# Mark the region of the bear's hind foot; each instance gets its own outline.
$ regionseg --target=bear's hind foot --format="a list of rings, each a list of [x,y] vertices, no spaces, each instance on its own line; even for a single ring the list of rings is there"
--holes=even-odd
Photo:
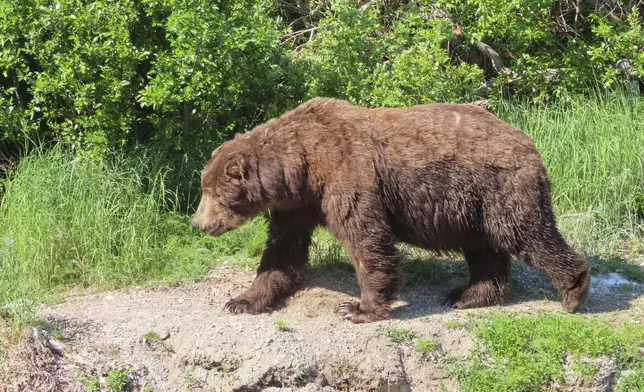
[[[590,281],[590,270],[584,270],[579,275],[579,276],[571,288],[561,291],[562,301],[562,305],[565,311],[569,313],[574,313],[578,311],[583,303],[584,303],[589,291]]]
[[[375,309],[369,312],[364,311],[359,302],[353,301],[345,301],[337,308],[336,312],[341,315],[345,319],[357,324],[374,322],[386,319],[388,315],[388,310],[384,309]]]
[[[490,281],[481,281],[470,285],[454,288],[447,294],[443,303],[444,306],[450,306],[456,309],[466,309],[493,306],[502,304],[510,293],[510,284],[506,282],[501,283]]]

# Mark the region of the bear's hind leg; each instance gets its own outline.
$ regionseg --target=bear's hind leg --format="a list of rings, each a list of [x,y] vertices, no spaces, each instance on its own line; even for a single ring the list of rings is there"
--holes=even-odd
[[[510,266],[510,255],[506,252],[502,250],[498,251],[490,248],[471,250],[464,251],[464,254],[468,265],[470,276],[470,281],[468,285],[451,290],[447,295],[445,300],[445,304],[460,309],[464,309],[491,306],[501,304],[506,299],[510,292],[510,282],[509,278]]]
[[[576,312],[582,305],[588,293],[590,281],[590,267],[586,257],[572,250],[565,242],[553,225],[544,225],[541,230],[536,230],[536,238],[531,238],[519,248],[518,256],[535,269],[543,272],[550,278],[562,297],[562,305],[565,310],[570,313]]]
[[[303,271],[308,261],[308,252],[313,230],[317,224],[316,216],[306,211],[284,211],[272,210],[269,225],[269,234],[265,249],[255,278],[250,288],[225,304],[225,308],[233,313],[249,313],[253,314],[263,312],[280,300],[296,291]]]

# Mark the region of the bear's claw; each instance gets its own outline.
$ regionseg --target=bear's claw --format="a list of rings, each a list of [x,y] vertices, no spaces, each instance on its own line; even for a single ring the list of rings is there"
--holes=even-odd
[[[345,301],[337,308],[336,313],[340,314],[344,318],[342,319],[348,320],[356,324],[367,323],[382,320],[386,318],[386,313],[382,314],[373,312],[365,312],[360,309],[360,303],[355,301]]]
[[[461,308],[458,306],[461,301],[461,297],[466,289],[468,287],[464,286],[462,287],[457,287],[449,291],[445,296],[442,302],[442,306],[449,307],[453,309]]]
[[[232,299],[225,304],[223,309],[228,311],[234,314],[248,313],[251,305],[249,301],[242,299]]]
[[[359,303],[358,303],[354,301],[345,301],[337,308],[336,312],[341,315],[345,317],[342,318],[348,319],[352,319],[358,312],[359,314]]]
[[[460,306],[461,302],[459,301],[454,301],[451,299],[447,298],[443,300],[442,305],[443,306],[454,309],[459,309],[462,307]]]

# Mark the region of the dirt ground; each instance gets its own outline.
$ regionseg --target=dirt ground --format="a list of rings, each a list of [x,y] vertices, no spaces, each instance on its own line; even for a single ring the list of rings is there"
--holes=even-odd
[[[105,379],[111,369],[127,369],[134,390],[163,391],[426,391],[457,391],[457,384],[449,375],[447,361],[466,361],[474,342],[466,328],[454,326],[453,320],[466,321],[469,313],[475,314],[503,310],[525,314],[543,311],[557,313],[562,312],[558,298],[553,296],[549,283],[529,269],[521,268],[515,271],[515,291],[510,301],[502,307],[462,311],[452,310],[441,305],[443,296],[450,285],[463,282],[448,282],[444,285],[416,285],[404,289],[389,320],[356,326],[333,312],[341,302],[358,295],[354,274],[342,271],[312,270],[304,288],[272,313],[257,315],[232,315],[223,310],[224,302],[250,285],[254,274],[220,267],[201,282],[189,285],[149,289],[137,288],[90,294],[69,295],[61,304],[41,309],[39,316],[50,323],[50,333],[35,328],[22,353],[35,364],[30,368],[13,368],[11,385],[4,385],[4,390],[85,391],[82,380],[97,377]],[[598,313],[598,317],[644,320],[644,296],[612,289],[601,277],[596,279],[582,312]],[[394,343],[386,336],[389,328],[408,328],[418,339],[432,339],[438,342],[438,349],[428,356],[415,351],[413,342]],[[601,379],[592,385],[578,390],[610,390]],[[285,322],[281,331],[275,326],[278,320]]]

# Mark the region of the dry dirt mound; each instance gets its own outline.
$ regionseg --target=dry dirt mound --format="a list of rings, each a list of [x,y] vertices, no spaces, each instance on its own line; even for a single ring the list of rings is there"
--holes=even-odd
[[[456,382],[449,377],[445,359],[466,361],[473,343],[469,332],[448,322],[467,319],[467,312],[456,311],[440,306],[445,289],[437,286],[406,288],[390,319],[382,322],[358,325],[343,320],[333,312],[338,304],[358,293],[353,274],[338,272],[314,272],[305,288],[287,301],[286,305],[268,314],[254,315],[232,315],[223,310],[224,302],[250,285],[254,276],[246,273],[218,269],[210,278],[194,285],[148,290],[137,288],[68,298],[63,304],[41,310],[40,316],[61,329],[65,338],[61,344],[55,376],[59,378],[57,390],[74,391],[86,390],[80,380],[106,376],[110,370],[125,369],[136,390],[169,391],[291,391],[422,391],[457,390]],[[534,295],[525,297],[520,286],[518,292],[504,310],[532,313],[542,309],[560,313],[561,309],[558,299],[544,300]],[[416,351],[412,341],[394,343],[387,333],[393,328],[408,330],[418,339],[432,339],[438,343],[436,351],[423,355]],[[606,305],[606,294],[591,294],[588,304],[595,309]],[[494,311],[488,308],[472,311],[478,313]],[[526,277],[523,282],[532,285],[531,277]],[[643,308],[641,298],[637,298],[639,310]],[[605,308],[608,312],[621,310]]]

